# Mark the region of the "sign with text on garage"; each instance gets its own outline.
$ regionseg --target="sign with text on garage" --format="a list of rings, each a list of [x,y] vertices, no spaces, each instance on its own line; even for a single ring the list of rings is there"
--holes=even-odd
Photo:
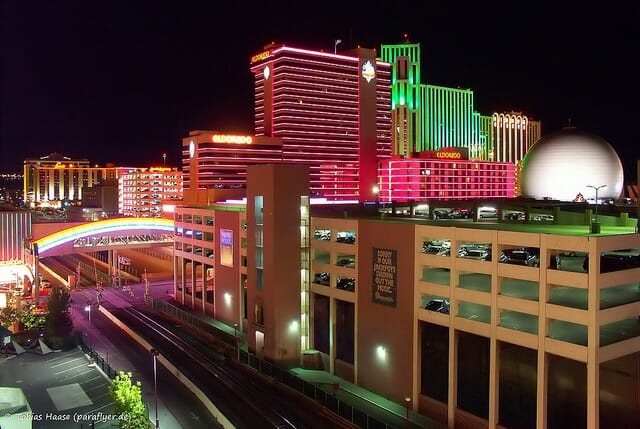
[[[397,250],[378,248],[373,248],[372,280],[373,278],[372,286],[373,302],[381,304],[395,307],[397,303]]]

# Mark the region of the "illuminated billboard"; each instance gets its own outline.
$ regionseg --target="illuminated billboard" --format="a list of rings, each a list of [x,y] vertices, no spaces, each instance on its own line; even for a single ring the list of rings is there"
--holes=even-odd
[[[233,267],[233,231],[225,229],[220,229],[220,264],[224,266]]]

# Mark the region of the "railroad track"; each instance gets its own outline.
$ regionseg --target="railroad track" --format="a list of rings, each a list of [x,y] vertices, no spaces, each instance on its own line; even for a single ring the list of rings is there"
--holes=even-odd
[[[133,306],[114,310],[115,315],[143,336],[166,358],[189,378],[196,383],[223,414],[238,428],[296,428],[301,429],[352,428],[357,427],[329,411],[312,400],[296,393],[291,392],[289,388],[256,373],[255,371],[227,361],[221,352],[217,351],[185,332],[177,333]]]

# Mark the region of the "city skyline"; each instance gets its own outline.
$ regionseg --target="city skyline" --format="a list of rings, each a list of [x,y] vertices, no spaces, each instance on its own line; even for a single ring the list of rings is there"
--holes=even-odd
[[[163,153],[167,153],[166,165],[180,166],[181,139],[194,129],[253,133],[253,90],[249,58],[272,40],[292,46],[340,52],[357,45],[379,49],[381,44],[402,42],[403,32],[422,47],[423,83],[473,89],[476,108],[484,116],[496,111],[515,110],[542,122],[543,136],[569,124],[601,136],[615,148],[623,162],[627,180],[635,178],[635,162],[640,157],[632,139],[634,95],[623,89],[633,76],[630,49],[640,39],[632,23],[639,15],[638,5],[615,11],[586,5],[506,9],[497,4],[454,8],[433,3],[425,11],[418,5],[401,10],[384,1],[326,5],[324,10],[307,10],[301,5],[258,6],[245,16],[233,6],[202,5],[189,7],[142,2],[127,6],[102,3],[65,2],[64,8],[42,2],[26,5],[10,0],[3,7],[2,39],[6,41],[1,77],[2,108],[0,118],[0,171],[21,171],[23,160],[56,152],[75,158],[87,158],[93,163],[113,162],[117,165],[161,165]]]

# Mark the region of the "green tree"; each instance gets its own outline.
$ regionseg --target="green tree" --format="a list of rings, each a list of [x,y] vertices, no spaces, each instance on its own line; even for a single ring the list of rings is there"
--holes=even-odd
[[[116,412],[120,415],[119,424],[120,429],[152,429],[154,426],[148,416],[148,412],[142,399],[142,393],[140,381],[133,382],[131,372],[120,371],[114,379],[110,388],[110,395],[116,406]]]
[[[50,346],[54,348],[61,348],[65,340],[71,333],[73,329],[73,323],[69,312],[70,300],[70,295],[66,288],[57,286],[51,289],[47,305],[48,312],[46,316],[46,320],[44,334]]]
[[[15,307],[9,307],[9,306],[0,310],[0,325],[6,327],[7,329],[11,329],[11,327],[14,323],[18,321],[18,315]]]

